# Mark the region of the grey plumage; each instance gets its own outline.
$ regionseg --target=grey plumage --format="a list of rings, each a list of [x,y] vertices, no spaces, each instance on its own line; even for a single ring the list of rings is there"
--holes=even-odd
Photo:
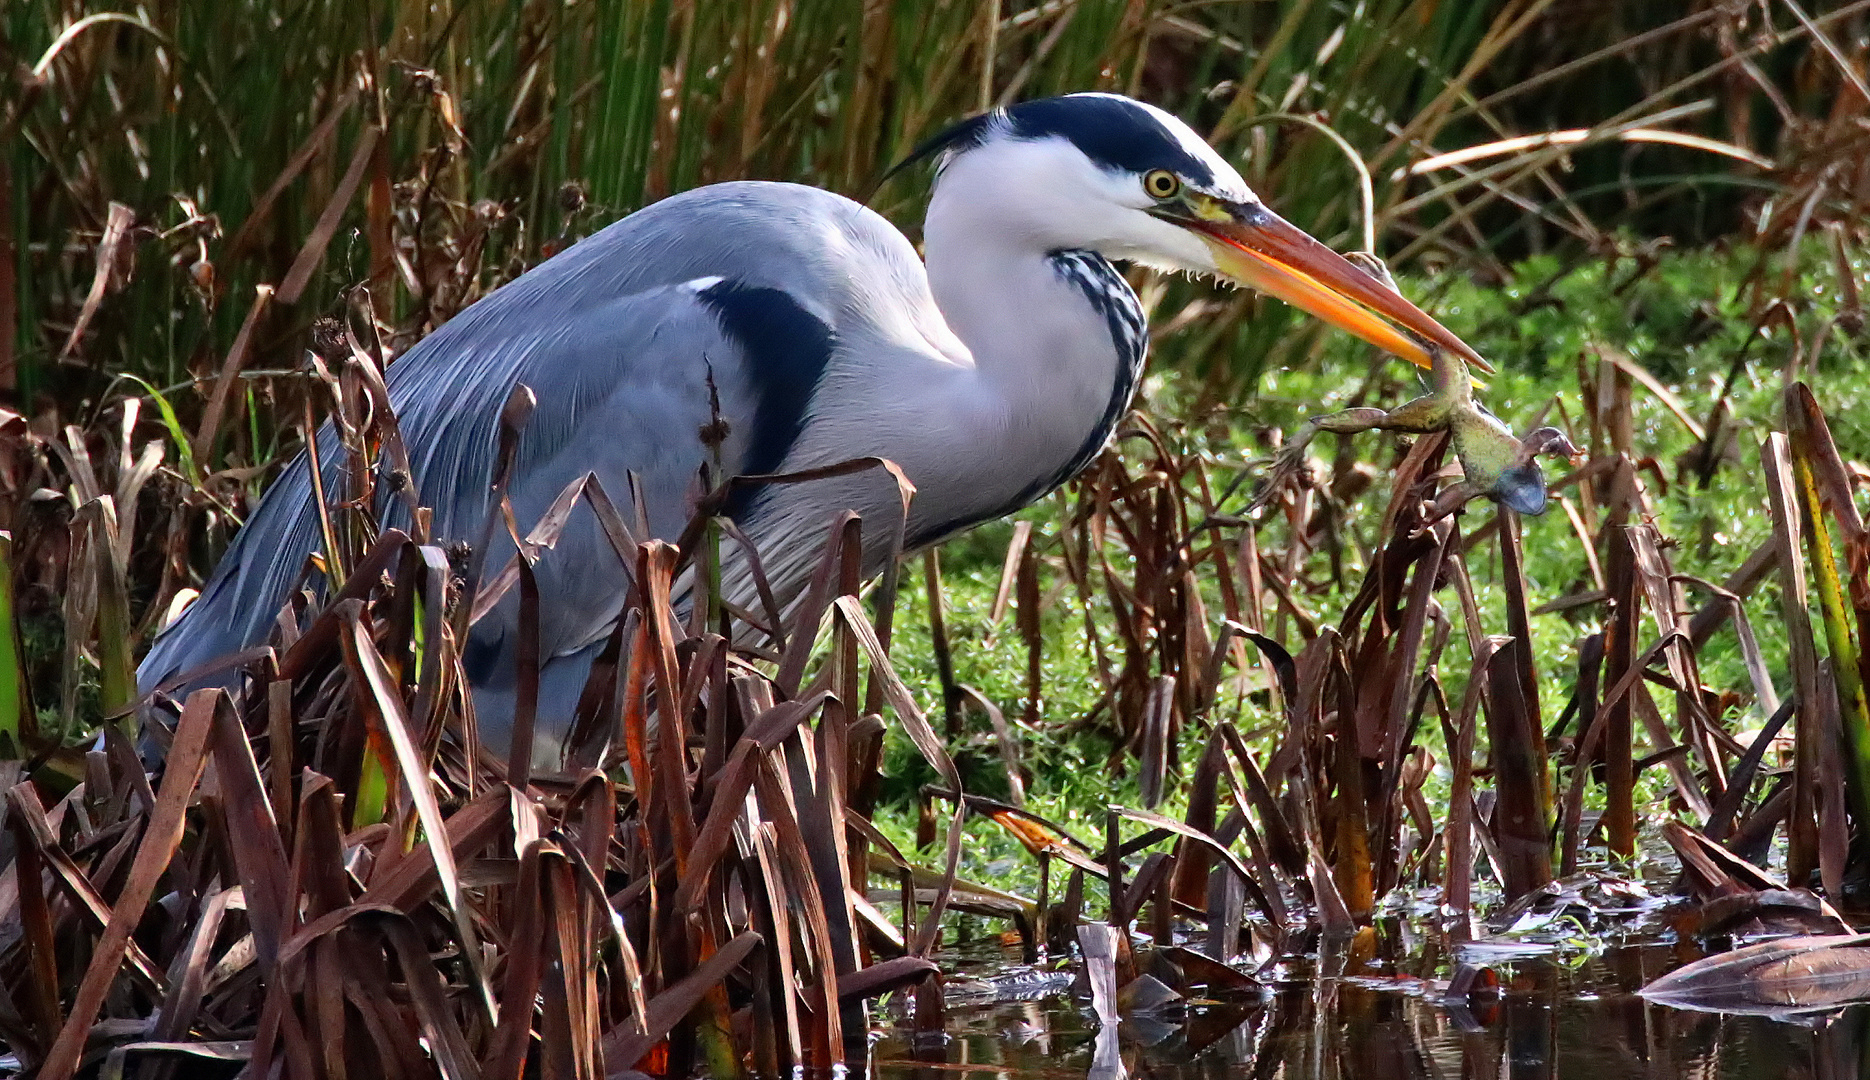
[[[473,540],[486,513],[500,410],[516,381],[530,385],[539,400],[522,438],[510,489],[517,521],[529,528],[567,484],[592,471],[620,503],[637,476],[651,533],[673,538],[689,519],[714,392],[729,431],[718,455],[725,473],[790,471],[870,456],[892,459],[919,489],[905,526],[910,545],[928,544],[1034,501],[1090,462],[1127,409],[1143,365],[1147,328],[1140,302],[1108,258],[1254,280],[1390,348],[1415,349],[1414,340],[1347,310],[1362,304],[1449,348],[1467,348],[1410,304],[1268,212],[1230,166],[1173,116],[1116,95],[1073,95],[1014,107],[961,125],[925,149],[942,160],[924,231],[926,265],[903,235],[873,212],[839,195],[796,185],[745,181],[702,188],[653,204],[578,243],[467,309],[391,364],[385,379],[408,447],[419,503],[433,508],[436,539]],[[264,498],[194,603],[155,643],[138,672],[144,690],[266,636],[281,602],[319,542],[307,464],[301,454]],[[580,511],[538,566],[543,660],[537,760],[551,764],[590,666],[625,601],[624,578],[592,515]],[[900,505],[894,481],[876,471],[816,483],[766,488],[729,506],[756,546],[782,605],[805,587],[833,513],[848,507],[865,517],[864,573],[882,570]],[[463,652],[485,738],[501,745],[511,724],[517,597],[510,594],[474,628]],[[731,600],[757,611],[745,565],[730,561],[723,579]],[[327,429],[320,442],[330,490],[345,491],[338,441]],[[491,573],[512,554],[501,535],[484,557]],[[398,525],[403,510],[385,497],[384,520]]]
[[[832,193],[791,184],[724,184],[673,197],[602,230],[464,311],[389,366],[386,382],[406,440],[420,503],[434,508],[437,538],[471,540],[485,514],[500,409],[514,382],[526,382],[539,400],[522,440],[511,494],[522,529],[540,516],[566,484],[592,470],[616,499],[628,497],[627,473],[636,472],[653,533],[672,538],[685,524],[703,451],[699,429],[711,419],[708,380],[711,376],[730,430],[720,456],[728,474],[829,464],[853,455],[784,438],[785,421],[759,423],[763,382],[804,377],[861,390],[856,363],[885,354],[904,367],[951,364],[916,333],[943,327],[915,252],[903,236],[871,211]],[[307,463],[301,454],[268,493],[189,611],[159,638],[140,668],[144,690],[215,657],[264,639],[286,592],[320,543]],[[541,590],[542,724],[559,733],[595,654],[624,600],[614,557],[590,515],[579,513],[537,568]],[[742,510],[743,525],[764,551],[783,604],[801,589],[815,557],[810,544],[782,545],[778,538],[821,533],[836,505],[849,505],[880,523],[892,517],[895,491],[885,477],[873,476],[764,490]],[[709,296],[726,285],[779,291],[828,330],[834,347],[822,372],[768,365],[761,379]],[[490,738],[498,738],[510,713],[517,602],[511,594],[474,629],[465,654],[478,683],[477,708]],[[983,507],[980,491],[945,500],[938,484],[918,497],[912,533],[927,542],[1037,496],[1019,489]],[[328,426],[320,441],[330,489],[342,492],[344,459]],[[502,534],[487,557],[491,573],[512,551]],[[383,507],[387,523],[402,524],[399,502]],[[871,574],[887,549],[867,543]],[[900,312],[888,320],[873,313],[882,302]],[[878,430],[875,449],[888,450],[887,432]]]

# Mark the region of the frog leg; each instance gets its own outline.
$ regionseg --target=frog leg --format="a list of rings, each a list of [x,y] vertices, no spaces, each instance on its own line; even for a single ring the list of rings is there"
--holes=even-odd
[[[1448,430],[1452,413],[1443,395],[1435,394],[1413,399],[1384,414],[1383,422],[1377,426],[1383,430],[1419,434]]]
[[[1305,424],[1309,430],[1304,440],[1308,442],[1311,435],[1318,431],[1328,431],[1335,434],[1346,435],[1384,428],[1391,414],[1379,408],[1359,407],[1308,419]]]
[[[1340,435],[1350,435],[1372,430],[1387,430],[1418,434],[1445,429],[1447,425],[1445,404],[1437,397],[1425,396],[1388,411],[1372,407],[1358,407],[1308,419],[1299,433],[1278,452],[1252,504],[1254,509],[1266,504],[1303,472],[1309,444],[1321,430]]]
[[[1458,511],[1470,501],[1485,495],[1483,490],[1466,479],[1455,483],[1441,491],[1430,505],[1423,519],[1424,528]]]
[[[1371,430],[1381,430],[1417,434],[1446,430],[1449,425],[1449,411],[1440,395],[1429,395],[1414,399],[1388,411],[1370,407],[1353,408],[1309,419],[1306,426],[1314,431],[1328,431],[1339,435],[1353,434]]]

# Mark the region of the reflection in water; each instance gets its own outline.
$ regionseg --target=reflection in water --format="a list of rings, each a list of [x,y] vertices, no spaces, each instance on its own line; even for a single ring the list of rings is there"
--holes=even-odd
[[[1350,961],[1343,976],[1314,978],[1298,971],[1259,1000],[1195,1003],[1175,1015],[1127,1019],[1100,1055],[1097,1025],[1055,981],[1041,1000],[996,1000],[988,994],[952,995],[946,1044],[914,1046],[905,1015],[881,1016],[867,1072],[875,1080],[959,1080],[964,1077],[1202,1080],[1558,1080],[1563,1077],[1590,1080],[1851,1080],[1870,1077],[1870,1005],[1800,1023],[1679,1011],[1647,1003],[1635,995],[1636,988],[1689,958],[1666,945],[1615,948],[1585,960],[1521,959],[1500,970],[1499,994],[1454,1004],[1441,1001],[1444,985],[1421,977],[1436,970],[1433,958],[1398,966]],[[981,977],[1006,967],[975,959],[969,973]]]

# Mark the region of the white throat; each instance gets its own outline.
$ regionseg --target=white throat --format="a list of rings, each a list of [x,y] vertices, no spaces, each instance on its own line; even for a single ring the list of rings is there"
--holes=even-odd
[[[1057,230],[1005,203],[966,197],[966,185],[946,176],[931,201],[924,232],[925,259],[932,295],[944,319],[972,356],[973,370],[958,373],[948,405],[970,415],[972,430],[985,435],[975,446],[947,448],[951,465],[969,459],[966,470],[977,481],[969,493],[981,505],[940,508],[936,518],[986,516],[1037,496],[1100,446],[1133,388],[1144,330],[1131,312],[1127,285],[1095,278],[1102,265],[1093,259],[1061,257],[1061,253],[1084,252],[1087,245],[1062,243]],[[1123,304],[1100,306],[1087,297],[1086,286],[1124,289]],[[1129,347],[1119,346],[1112,327],[1122,328]],[[992,466],[977,461],[983,455],[998,459]],[[999,477],[982,487],[979,479]]]

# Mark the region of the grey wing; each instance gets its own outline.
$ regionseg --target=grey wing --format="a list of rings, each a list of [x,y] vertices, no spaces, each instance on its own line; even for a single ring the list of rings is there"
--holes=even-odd
[[[630,472],[637,473],[653,534],[672,537],[687,519],[691,491],[705,454],[700,429],[714,417],[709,381],[731,432],[720,453],[725,470],[738,470],[754,430],[752,395],[741,350],[699,293],[707,282],[653,288],[565,315],[543,326],[530,306],[489,304],[469,334],[439,332],[429,340],[452,348],[420,348],[391,367],[388,382],[412,463],[419,502],[434,509],[437,539],[472,541],[486,512],[500,410],[515,382],[528,383],[539,402],[522,438],[509,493],[522,532],[530,529],[567,484],[592,471],[627,515]],[[194,603],[155,643],[138,672],[144,690],[214,658],[266,638],[277,609],[321,542],[308,462],[302,453],[268,492]],[[568,656],[601,637],[623,603],[625,578],[591,513],[575,512],[558,544],[540,562],[542,657]],[[477,680],[511,670],[517,597],[510,596],[476,626],[466,656]],[[320,438],[328,498],[345,490],[338,441],[327,425]],[[487,556],[487,574],[496,572],[513,550],[502,531]],[[400,524],[400,506],[385,505],[386,522]]]
[[[727,436],[719,451],[721,468],[731,475],[747,460],[758,405],[742,350],[695,287],[686,285],[643,293],[601,311],[584,333],[571,327],[539,362],[518,375],[538,394],[538,406],[522,437],[510,494],[519,528],[528,531],[566,487],[591,472],[626,516],[632,513],[630,478],[634,473],[652,536],[674,538],[688,522],[699,494],[699,470],[708,457],[702,429],[718,418],[726,422]],[[624,603],[627,579],[594,514],[582,507],[573,514],[555,547],[543,555],[535,567],[542,599],[540,645],[544,660],[573,654],[604,638]],[[517,623],[517,593],[511,593],[477,625],[465,659],[474,682],[495,687],[511,675]],[[456,532],[485,513],[485,497],[470,489],[491,467],[492,432],[472,443],[483,457],[464,468],[430,466],[430,476],[458,481],[463,488],[436,498],[470,510],[455,526]],[[511,556],[511,543],[502,535],[489,553],[489,574]],[[432,457],[460,440],[433,439]]]
[[[420,500],[434,509],[436,537],[472,540],[485,511],[500,409],[515,381],[526,380],[540,401],[523,441],[512,493],[522,529],[528,527],[572,478],[596,470],[615,502],[625,502],[628,470],[641,476],[652,533],[673,536],[688,516],[684,495],[703,457],[697,428],[708,419],[707,380],[712,374],[731,430],[720,462],[727,473],[777,471],[806,421],[813,390],[856,341],[868,326],[848,316],[874,302],[870,294],[907,298],[899,311],[912,338],[941,329],[913,250],[904,238],[868,209],[827,192],[793,185],[743,182],[685,192],[625,218],[542,264],[458,315],[391,366],[386,379],[409,446]],[[302,454],[264,497],[188,611],[157,640],[138,671],[142,690],[266,637],[276,612],[320,541],[308,467]],[[587,650],[621,603],[621,595],[586,581],[615,558],[583,512],[540,569],[546,656]],[[823,514],[773,506],[802,500],[774,495],[747,518],[757,541],[790,520],[822,530]],[[511,610],[491,612],[469,647],[491,668],[503,666]],[[320,441],[331,491],[344,491],[341,455],[328,426]],[[810,572],[803,562],[781,577]],[[506,550],[488,555],[496,568]]]

